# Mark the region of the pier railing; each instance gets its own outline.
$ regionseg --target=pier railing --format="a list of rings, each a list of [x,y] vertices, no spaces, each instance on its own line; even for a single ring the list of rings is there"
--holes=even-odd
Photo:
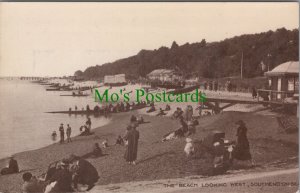
[[[285,98],[292,97],[294,95],[294,91],[279,91],[271,90],[259,89],[257,90],[258,94],[258,98],[257,96],[258,102],[260,99],[265,100],[274,101],[283,102]]]

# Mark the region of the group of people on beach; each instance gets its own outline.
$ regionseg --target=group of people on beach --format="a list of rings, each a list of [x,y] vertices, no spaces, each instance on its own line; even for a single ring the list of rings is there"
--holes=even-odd
[[[72,142],[71,137],[72,129],[68,123],[67,126],[66,131],[65,131],[63,123],[61,123],[58,130],[60,135],[60,144],[64,143],[65,141],[65,133],[67,137],[66,141],[67,143]],[[53,141],[56,141],[57,135],[56,131],[53,131],[51,135]]]
[[[85,190],[89,190],[92,188],[99,178],[97,170],[92,164],[83,158],[83,156],[70,155],[69,157],[55,163],[54,166],[49,166],[49,167],[46,173],[41,179],[34,176],[29,172],[25,172],[22,177],[24,182],[22,189],[24,193],[35,192],[43,192],[48,193],[53,192],[72,192],[80,190],[79,184],[87,186]],[[213,166],[215,170],[226,170],[233,159],[240,160],[249,160],[253,164],[249,143],[247,136],[247,128],[244,122],[241,120],[236,123],[238,126],[236,135],[237,139],[236,143],[235,143],[229,147],[234,147],[232,151],[228,150],[227,144],[226,140],[222,137],[212,143],[213,148],[212,153],[214,157],[213,162]],[[184,151],[190,155],[194,154],[195,150],[193,146],[193,141],[190,137],[196,133],[196,126],[200,124],[193,114],[194,108],[189,104],[184,111],[178,106],[170,118],[179,120],[180,127],[171,132],[164,135],[161,141],[164,142],[174,139],[188,137],[186,141],[189,146],[185,146]],[[126,132],[124,136],[118,135],[114,145],[125,146],[124,158],[127,163],[131,165],[137,165],[138,146],[140,137],[140,133],[137,129],[139,125],[145,123],[144,118],[140,116],[131,115],[129,122],[126,128]],[[65,133],[67,137],[66,142],[72,142],[71,137],[72,129],[68,123],[65,131],[63,123],[59,126],[60,144],[65,143]],[[9,163],[9,166],[1,170],[1,175],[20,172],[17,161],[11,156]],[[81,134],[82,136],[92,134],[91,129],[92,122],[88,116],[85,125],[80,127]],[[93,157],[98,157],[104,155],[99,143],[94,143],[92,150],[89,154]],[[162,107],[156,116],[161,116],[165,114],[165,111],[170,111],[171,107],[167,104],[163,111]],[[102,147],[105,148],[109,147],[108,139],[105,139],[102,143]],[[117,111],[123,112],[127,107],[120,104]],[[154,103],[150,103],[150,109],[155,107]],[[52,137],[54,137],[55,132],[53,132]],[[143,102],[142,104],[146,106]]]
[[[65,124],[61,123],[58,130],[60,138],[60,144],[66,143],[65,142],[65,135],[67,136],[66,141],[67,143],[72,142],[71,136],[72,132],[72,128],[71,127],[68,123],[65,131],[64,126],[64,125]],[[91,125],[92,123],[90,117],[88,117],[86,122],[85,125],[84,125],[79,128],[80,132],[81,137],[82,136],[86,135],[90,135],[91,133]],[[56,131],[53,131],[51,135],[53,141],[56,141],[57,135]]]
[[[25,172],[22,176],[24,182],[22,188],[23,193],[35,193],[39,192],[50,193],[65,193],[82,191],[86,191],[90,190],[99,179],[99,175],[96,168],[88,161],[79,156],[72,154],[69,157],[57,162],[55,162],[49,166],[45,174],[38,178],[34,176],[29,172]]]
[[[230,142],[223,137],[220,137],[218,140],[212,141],[211,145],[214,147],[210,151],[213,156],[213,174],[218,174],[223,173],[228,170],[231,165],[233,160],[250,161],[252,166],[255,165],[251,155],[250,150],[249,142],[247,136],[247,128],[245,122],[241,120],[235,123],[238,125],[236,136],[238,140]],[[187,155],[191,155],[195,154],[196,148],[194,149],[193,140],[189,137],[196,133],[196,126],[200,124],[197,119],[193,114],[193,107],[189,104],[184,111],[178,106],[172,115],[172,119],[178,119],[180,127],[171,132],[164,135],[161,141],[164,142],[175,139],[180,138],[186,137],[186,145],[184,150]],[[159,112],[157,116],[163,115],[161,107]],[[198,142],[201,144],[202,140],[196,140],[194,140]]]
[[[106,117],[111,113],[127,112],[131,110],[134,110],[143,108],[147,106],[147,103],[144,101],[140,101],[136,103],[134,102],[130,102],[132,103],[126,102],[110,103],[104,104],[101,106],[96,105],[92,110],[88,104],[85,109],[83,107],[81,111],[91,112],[95,114],[94,115],[102,114]],[[74,109],[75,109],[75,112],[79,110],[77,106],[77,104]],[[72,113],[73,111],[71,107],[69,109],[69,113]]]
[[[67,124],[66,133],[65,131],[63,123],[61,123],[58,130],[60,135],[60,144],[64,143],[65,141],[65,133],[67,137],[67,140],[66,138],[67,143],[72,141],[71,138],[71,134],[72,130],[69,124]],[[56,141],[57,135],[56,131],[53,131],[51,135],[53,141]]]

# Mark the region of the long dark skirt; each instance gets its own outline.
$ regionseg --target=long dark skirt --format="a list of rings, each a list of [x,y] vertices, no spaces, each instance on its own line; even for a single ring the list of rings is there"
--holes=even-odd
[[[135,145],[129,146],[129,144],[126,148],[126,150],[124,156],[125,160],[129,162],[135,161],[137,158],[137,144]]]
[[[238,142],[236,146],[233,151],[233,158],[239,160],[243,161],[247,160],[251,160],[252,158],[250,151],[249,143],[247,139],[248,138],[245,138],[241,140],[238,140]]]

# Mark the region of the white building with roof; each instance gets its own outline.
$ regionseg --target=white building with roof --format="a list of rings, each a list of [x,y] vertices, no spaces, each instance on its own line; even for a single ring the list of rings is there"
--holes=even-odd
[[[298,95],[299,91],[299,61],[290,61],[279,65],[272,70],[265,73],[265,74],[268,78],[269,82],[269,87],[271,91],[275,91],[270,95],[270,100],[278,100],[283,99],[287,97],[291,97],[295,95]]]

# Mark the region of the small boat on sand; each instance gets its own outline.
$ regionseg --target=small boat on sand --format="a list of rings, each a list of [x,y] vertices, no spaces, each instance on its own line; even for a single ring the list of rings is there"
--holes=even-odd
[[[88,94],[74,94],[76,95],[68,94],[70,95],[64,94],[66,95],[59,95],[62,96],[67,96],[80,97],[85,97],[90,95]]]
[[[46,88],[46,91],[60,91],[62,89],[58,88]]]

